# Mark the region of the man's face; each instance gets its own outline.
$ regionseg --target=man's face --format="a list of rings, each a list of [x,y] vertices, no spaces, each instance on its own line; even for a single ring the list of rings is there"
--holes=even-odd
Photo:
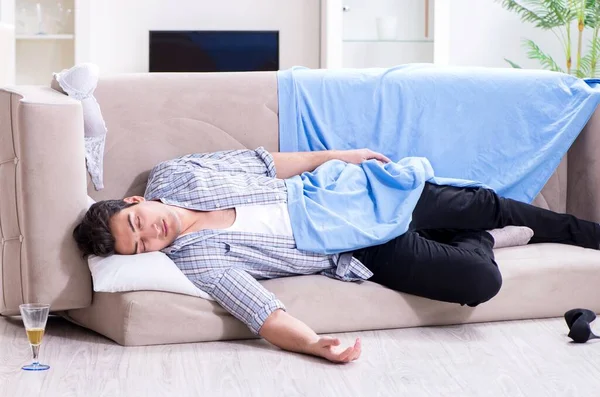
[[[167,205],[154,201],[145,201],[141,196],[127,197],[125,202],[137,204],[120,211],[109,220],[111,232],[115,239],[115,252],[122,255],[142,253],[162,250],[171,244],[181,232],[181,222],[176,212]]]

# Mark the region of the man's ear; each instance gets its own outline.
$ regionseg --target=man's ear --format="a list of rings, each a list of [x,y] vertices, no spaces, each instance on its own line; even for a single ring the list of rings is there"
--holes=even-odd
[[[130,196],[132,197],[127,197],[122,200],[129,204],[135,204],[140,203],[145,201],[145,198],[141,196]]]

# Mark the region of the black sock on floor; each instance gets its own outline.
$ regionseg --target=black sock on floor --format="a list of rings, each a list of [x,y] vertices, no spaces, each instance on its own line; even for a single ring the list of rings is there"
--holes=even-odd
[[[568,335],[575,343],[584,343],[591,339],[600,338],[592,332],[590,324],[592,322],[596,319],[596,314],[590,310],[578,308],[567,311],[564,316],[566,322],[570,331]]]

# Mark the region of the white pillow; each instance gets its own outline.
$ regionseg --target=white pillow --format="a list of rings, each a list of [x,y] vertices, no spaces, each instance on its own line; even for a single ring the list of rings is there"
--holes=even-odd
[[[205,292],[196,287],[180,270],[168,256],[161,252],[152,252],[134,255],[114,255],[107,257],[101,257],[90,255],[88,259],[88,265],[92,274],[94,292],[123,292],[145,290],[153,290],[185,294],[210,300],[214,300]],[[88,208],[96,202],[88,196]]]
[[[106,257],[100,257],[92,255],[88,258],[88,263],[93,279],[93,287],[95,292],[121,292],[145,290],[151,290],[185,294],[210,300],[214,300],[205,292],[196,287],[180,270],[168,256],[161,252],[150,252],[134,255],[113,255]]]

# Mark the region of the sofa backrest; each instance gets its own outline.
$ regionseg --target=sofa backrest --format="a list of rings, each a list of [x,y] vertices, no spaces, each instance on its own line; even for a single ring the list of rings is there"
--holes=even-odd
[[[108,130],[104,161],[104,189],[96,192],[88,179],[88,193],[94,200],[121,198],[130,195],[143,195],[149,171],[155,165],[162,161],[186,154],[231,149],[264,147],[269,151],[278,150],[277,83],[275,72],[258,72],[254,73],[174,74],[132,74],[101,79],[95,94],[101,108]]]

